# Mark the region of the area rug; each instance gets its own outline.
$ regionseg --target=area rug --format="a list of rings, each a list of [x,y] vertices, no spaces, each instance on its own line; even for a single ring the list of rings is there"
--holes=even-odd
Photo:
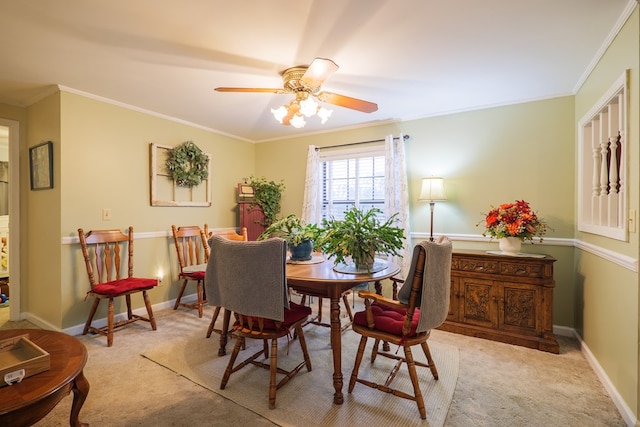
[[[249,366],[232,375],[225,389],[220,391],[219,385],[236,340],[230,340],[227,349],[228,356],[219,357],[217,353],[219,344],[218,336],[214,334],[210,339],[205,339],[205,330],[158,346],[142,354],[146,358],[214,392],[219,394],[281,426],[374,426],[383,425],[389,427],[421,426],[440,427],[444,424],[457,382],[459,367],[459,356],[457,347],[429,340],[429,344],[439,373],[439,381],[434,380],[428,368],[418,368],[418,373],[427,411],[427,420],[421,419],[415,402],[372,389],[357,383],[352,393],[346,392],[360,336],[349,329],[342,334],[342,363],[344,403],[340,405],[333,404],[333,388],[332,377],[333,369],[332,354],[329,342],[330,329],[319,326],[305,327],[305,335],[312,363],[312,372],[307,372],[305,368],[277,392],[276,409],[269,409],[267,391],[269,374],[267,370],[253,366]],[[370,349],[374,342],[370,338],[360,369],[360,376],[382,383],[391,371],[395,361],[379,356],[372,366],[369,362]],[[295,339],[289,342],[284,338],[279,341],[279,365],[287,369],[301,361],[302,357],[299,343]],[[393,383],[393,387],[408,392],[413,392],[408,373],[404,364]],[[255,352],[262,344],[256,340],[247,340],[247,349],[241,352],[239,358]],[[413,352],[415,359],[424,361],[422,350],[417,347]]]

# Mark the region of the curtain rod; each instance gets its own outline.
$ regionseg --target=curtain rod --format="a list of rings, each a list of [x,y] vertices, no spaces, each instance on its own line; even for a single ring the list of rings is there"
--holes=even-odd
[[[357,142],[350,143],[337,145],[326,146],[320,147],[316,147],[316,151],[324,149],[343,147],[357,145],[372,143],[379,142],[383,142],[386,140],[384,139],[376,139],[378,140],[373,140]],[[405,140],[409,139],[410,135],[406,134],[402,136],[404,141]],[[399,137],[393,137],[394,141],[395,140],[399,139]]]

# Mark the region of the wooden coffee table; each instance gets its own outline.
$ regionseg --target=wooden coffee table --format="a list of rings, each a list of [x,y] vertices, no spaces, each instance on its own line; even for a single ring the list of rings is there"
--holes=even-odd
[[[0,330],[0,340],[20,335],[28,334],[30,340],[50,354],[50,370],[25,378],[19,383],[0,388],[0,426],[25,426],[33,424],[44,417],[66,396],[73,390],[74,395],[70,417],[70,426],[88,426],[78,420],[80,410],[88,394],[90,386],[83,374],[83,369],[87,360],[87,352],[85,346],[76,338],[64,333],[35,329]]]

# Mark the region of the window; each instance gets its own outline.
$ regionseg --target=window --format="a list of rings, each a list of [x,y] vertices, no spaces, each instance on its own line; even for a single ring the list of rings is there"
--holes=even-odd
[[[385,157],[383,148],[378,148],[374,150],[355,150],[321,153],[320,176],[321,218],[331,218],[342,219],[345,212],[353,206],[366,210],[376,207],[384,212],[385,172]]]
[[[578,230],[625,241],[627,240],[627,180],[626,176],[627,152],[627,121],[628,71],[626,71],[613,85],[593,108],[579,121],[578,166]]]

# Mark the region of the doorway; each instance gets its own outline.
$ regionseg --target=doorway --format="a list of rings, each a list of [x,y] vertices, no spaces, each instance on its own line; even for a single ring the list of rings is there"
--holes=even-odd
[[[20,301],[19,248],[19,197],[20,193],[19,176],[19,122],[0,118],[0,289],[0,326],[8,320],[17,321],[21,318]],[[2,303],[2,295],[9,298]],[[8,317],[5,311],[8,310]]]

